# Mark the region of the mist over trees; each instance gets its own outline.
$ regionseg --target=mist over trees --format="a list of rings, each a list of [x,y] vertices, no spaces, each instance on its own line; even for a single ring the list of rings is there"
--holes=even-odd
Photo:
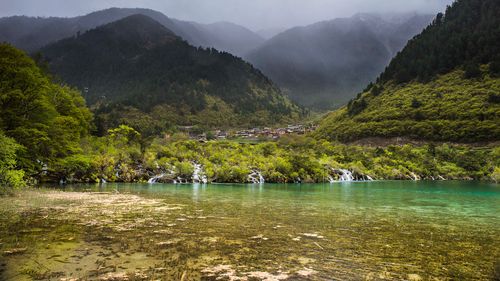
[[[432,15],[421,15],[413,14],[390,14],[386,15],[366,14],[358,14],[350,18],[344,18],[321,22],[309,26],[293,28],[281,33],[267,41],[264,45],[244,57],[261,70],[280,86],[294,100],[304,105],[322,109],[327,109],[344,104],[371,81],[375,79],[398,51],[402,49],[408,40],[418,33],[432,21]]]
[[[50,70],[65,82],[81,90],[88,102],[97,114],[99,129],[103,134],[109,129],[124,123],[128,124],[148,135],[156,135],[176,125],[202,125],[207,127],[222,126],[250,126],[270,124],[292,120],[301,114],[301,110],[282,95],[279,89],[267,78],[249,64],[231,54],[213,49],[198,48],[191,46],[155,20],[143,15],[133,15],[115,22],[102,26],[75,37],[65,39],[42,48],[40,51]]]
[[[49,17],[49,18],[18,16],[0,18],[0,42],[8,42],[28,52],[33,52],[46,45],[68,37],[83,33],[88,30],[136,14],[146,15],[157,21],[194,46],[200,46],[213,48],[240,56],[260,45],[264,40],[260,36],[244,27],[226,22],[219,22],[211,24],[203,24],[170,18],[159,12],[149,9],[111,8],[87,14],[83,16],[68,18]]]
[[[396,56],[374,84],[369,85],[343,108],[331,114],[325,119],[317,132],[318,136],[346,141],[372,137],[406,137],[437,141],[451,141],[468,143],[482,141],[496,141],[500,136],[500,105],[499,101],[500,83],[498,68],[500,47],[500,20],[497,15],[500,11],[500,3],[495,0],[460,0],[448,8],[445,15],[439,14],[430,26],[409,42],[407,46]]]

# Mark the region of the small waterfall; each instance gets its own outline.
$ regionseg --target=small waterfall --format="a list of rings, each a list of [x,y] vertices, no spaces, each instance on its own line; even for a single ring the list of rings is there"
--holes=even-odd
[[[358,174],[354,174],[350,171],[346,169],[332,169],[333,174],[332,175],[328,175],[328,180],[330,183],[339,182],[343,182],[362,181],[374,181],[372,180],[374,179],[367,175]]]
[[[329,183],[334,183],[335,181],[335,180],[332,176],[328,175],[328,179]]]
[[[248,176],[248,182],[252,183],[253,184],[261,184],[265,183],[265,179],[260,172],[261,171],[253,170],[252,171]]]
[[[420,179],[418,175],[417,175],[413,172],[411,172],[410,175],[412,179],[412,180],[417,181],[421,180]]]
[[[339,170],[341,173],[339,180],[339,181],[350,182],[354,180],[354,178],[351,171],[344,169],[339,169]]]
[[[159,175],[157,175],[149,179],[148,182],[149,184],[153,184],[158,182],[158,180],[159,180],[164,177],[165,177],[165,175],[167,174],[163,173]]]
[[[101,178],[100,181],[102,183],[107,183],[107,181],[103,178]]]
[[[203,173],[202,165],[195,163],[193,163],[194,167],[192,178],[193,183],[201,183],[205,184],[208,182],[207,178]]]

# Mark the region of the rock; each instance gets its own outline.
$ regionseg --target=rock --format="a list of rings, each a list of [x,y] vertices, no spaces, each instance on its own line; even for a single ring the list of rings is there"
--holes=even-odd
[[[268,238],[264,237],[263,234],[259,234],[259,235],[251,237],[251,239],[257,240],[259,239],[264,240],[268,240]]]
[[[297,271],[297,274],[301,276],[307,277],[313,275],[317,273],[318,272],[314,270],[309,268],[304,268],[304,269]]]
[[[127,281],[129,280],[129,276],[124,272],[121,272],[117,273],[108,273],[105,275],[99,278],[99,280],[104,281]]]
[[[407,277],[408,280],[411,281],[421,281],[423,280],[421,276],[417,274],[408,274]]]
[[[22,253],[26,252],[27,248],[12,248],[14,249],[6,250],[3,252],[3,255],[7,256],[11,255],[24,254]]]
[[[322,239],[325,237],[323,236],[322,236],[317,233],[304,233],[301,235],[305,237],[312,238]]]

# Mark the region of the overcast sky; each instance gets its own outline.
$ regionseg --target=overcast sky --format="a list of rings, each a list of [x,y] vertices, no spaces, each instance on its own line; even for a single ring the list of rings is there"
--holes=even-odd
[[[310,24],[318,21],[350,16],[358,12],[411,12],[430,13],[434,14],[445,9],[446,5],[451,4],[454,0],[0,0],[0,16],[22,15],[37,16],[73,16],[82,15],[94,11],[111,7],[137,7],[154,9],[162,12],[170,17],[207,23],[219,21],[229,21],[243,25],[254,30],[266,28],[287,27]]]

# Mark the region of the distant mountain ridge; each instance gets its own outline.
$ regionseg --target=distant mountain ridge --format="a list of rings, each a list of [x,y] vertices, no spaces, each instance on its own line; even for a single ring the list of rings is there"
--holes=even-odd
[[[434,21],[422,33],[410,40],[403,50],[395,57],[374,84],[370,84],[364,91],[342,108],[329,114],[322,122],[316,133],[316,137],[342,141],[351,141],[374,137],[390,138],[394,137],[429,141],[449,141],[465,143],[480,142],[494,142],[500,140],[500,20],[500,2],[496,0],[458,0],[446,10],[446,15],[438,14]]]
[[[268,40],[260,47],[248,54],[245,58],[261,70],[287,92],[291,98],[304,105],[325,109],[344,104],[369,82],[375,79],[398,51],[402,49],[408,40],[419,32],[432,21],[432,15],[410,14],[395,14],[386,16],[373,14],[358,14],[350,18],[341,18],[317,23],[302,27],[296,27],[285,31]]]
[[[390,60],[412,36],[418,33],[431,20],[432,16],[413,14],[394,14],[388,15],[358,14],[350,18],[344,18],[321,22],[307,26],[288,29],[267,40],[262,37],[278,33],[281,29],[265,30],[262,36],[244,27],[226,22],[203,24],[170,18],[159,12],[148,9],[110,8],[74,18],[48,18],[14,17],[0,18],[0,41],[9,42],[19,48],[33,52],[46,45],[68,37],[75,36],[89,30],[134,14],[143,14],[157,21],[193,46],[211,47],[241,57],[250,62],[281,87],[284,93],[302,105],[320,109],[329,109],[344,104],[380,73]]]
[[[142,14],[148,16],[157,21],[194,46],[212,47],[222,51],[227,51],[235,55],[241,56],[264,42],[263,38],[246,28],[235,24],[222,22],[211,24],[202,24],[169,18],[160,12],[149,9],[129,8],[110,8],[82,16],[66,18],[51,17],[47,18],[18,16],[0,18],[0,41],[8,42],[29,52],[33,52],[46,45],[91,29],[123,18],[135,14]]]
[[[104,121],[104,126],[114,127],[122,122],[131,122],[144,116],[159,121],[158,128],[182,124],[199,124],[205,126],[215,126],[260,125],[290,120],[298,116],[300,110],[280,93],[279,89],[267,78],[249,64],[230,54],[211,49],[205,49],[191,46],[160,23],[144,15],[136,14],[96,28],[77,36],[64,39],[39,50],[47,61],[50,71],[70,85],[80,89],[91,106]],[[134,112],[134,117],[123,117]],[[143,123],[155,123],[152,119]]]

